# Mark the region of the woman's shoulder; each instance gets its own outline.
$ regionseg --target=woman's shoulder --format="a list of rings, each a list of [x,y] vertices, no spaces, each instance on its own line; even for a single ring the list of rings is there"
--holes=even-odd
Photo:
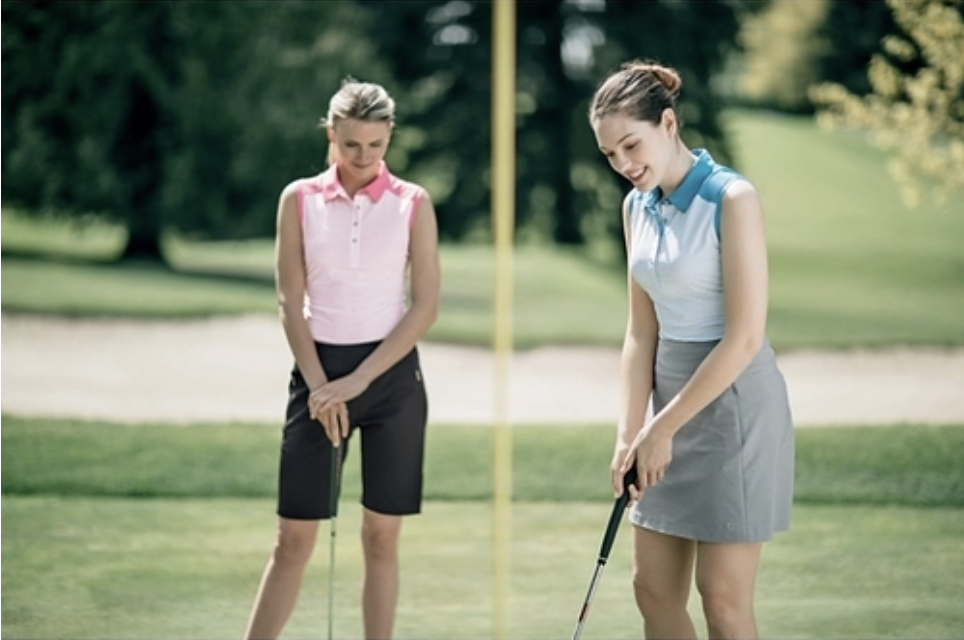
[[[402,178],[389,171],[388,173],[389,183],[388,187],[391,192],[403,199],[413,198],[421,198],[427,196],[428,192],[424,187],[417,183]]]
[[[727,166],[714,163],[711,171],[699,188],[699,196],[704,200],[721,204],[748,192],[755,192],[755,187],[747,178],[735,170]]]
[[[318,176],[312,176],[310,177],[302,177],[296,178],[287,183],[282,189],[281,194],[282,198],[296,194],[312,188],[318,181]],[[320,190],[320,184],[316,187]]]
[[[290,182],[283,188],[279,197],[279,205],[282,216],[288,212],[292,215],[296,215],[302,219],[302,201],[304,197],[315,193],[319,193],[324,189],[319,177],[321,176],[315,176],[303,177],[295,179]]]

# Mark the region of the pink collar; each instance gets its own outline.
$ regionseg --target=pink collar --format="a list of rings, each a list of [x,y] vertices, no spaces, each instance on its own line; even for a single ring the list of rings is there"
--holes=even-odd
[[[332,166],[320,175],[321,190],[325,200],[330,201],[340,196],[349,199],[347,194],[339,180],[336,165]],[[373,181],[358,191],[358,193],[366,193],[373,202],[378,202],[390,184],[390,175],[383,160],[380,164],[378,173]]]

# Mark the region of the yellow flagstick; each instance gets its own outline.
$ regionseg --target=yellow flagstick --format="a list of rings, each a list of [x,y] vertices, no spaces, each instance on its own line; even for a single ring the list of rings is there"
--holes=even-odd
[[[512,439],[508,415],[509,367],[513,346],[512,326],[513,272],[512,268],[515,189],[515,35],[516,29],[514,0],[495,0],[493,4],[492,135],[492,207],[495,255],[494,335],[495,370],[494,525],[494,637],[500,639],[508,638],[507,612],[511,573]]]

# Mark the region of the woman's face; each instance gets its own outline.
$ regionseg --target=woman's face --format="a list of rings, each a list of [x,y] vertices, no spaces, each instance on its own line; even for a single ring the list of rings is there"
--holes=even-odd
[[[674,146],[676,129],[675,118],[671,110],[665,110],[659,124],[638,120],[622,114],[607,115],[593,122],[593,128],[600,151],[605,155],[614,171],[628,179],[639,191],[649,191],[660,184],[670,164],[671,152]]]
[[[388,147],[392,129],[391,124],[384,121],[369,121],[350,119],[336,121],[328,130],[329,141],[336,145],[337,153],[336,162],[343,182],[350,181],[366,184],[375,178]]]

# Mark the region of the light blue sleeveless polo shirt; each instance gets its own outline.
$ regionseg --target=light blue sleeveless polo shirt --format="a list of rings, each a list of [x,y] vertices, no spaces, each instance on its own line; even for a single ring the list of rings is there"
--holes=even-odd
[[[701,342],[721,339],[725,325],[719,225],[723,195],[730,183],[743,178],[740,174],[715,162],[706,150],[695,149],[696,162],[676,190],[664,198],[658,187],[648,192],[633,191],[629,197],[629,208],[631,247],[629,266],[633,278],[647,293],[653,301],[659,325],[659,338],[688,342]]]

